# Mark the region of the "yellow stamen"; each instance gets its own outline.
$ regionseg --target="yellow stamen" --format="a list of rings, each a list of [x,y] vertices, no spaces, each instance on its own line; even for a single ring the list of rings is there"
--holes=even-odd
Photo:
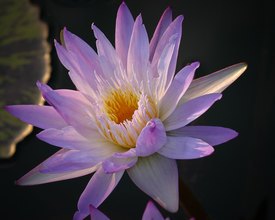
[[[137,95],[130,91],[115,90],[110,93],[104,101],[104,109],[110,119],[116,123],[119,124],[125,121],[126,120],[132,120],[132,117],[134,113],[134,111],[138,109],[138,101],[139,97]]]

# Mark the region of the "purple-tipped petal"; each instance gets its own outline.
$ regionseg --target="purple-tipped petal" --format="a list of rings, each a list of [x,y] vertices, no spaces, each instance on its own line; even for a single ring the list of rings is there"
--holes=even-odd
[[[133,166],[134,166],[138,159],[137,157],[132,157],[126,158],[116,157],[114,154],[113,156],[106,160],[102,163],[102,166],[106,174],[107,173],[113,173],[128,169],[129,168]]]
[[[89,215],[79,212],[81,211],[77,211],[74,213],[73,220],[83,220]]]
[[[135,157],[137,156],[136,151],[136,149],[134,148],[129,149],[128,151],[121,153],[115,153],[114,156],[118,158],[124,158]]]
[[[179,203],[178,186],[178,173],[176,161],[172,159],[166,158],[158,154],[155,154],[148,157],[139,159],[135,166],[127,170],[130,177],[135,184],[143,191],[151,197],[162,206],[162,207],[171,212],[177,212]]]
[[[218,145],[226,142],[236,137],[238,134],[237,132],[231,129],[222,127],[210,126],[187,126],[168,132],[172,136],[181,136],[197,138],[202,140],[206,142],[212,146]]]
[[[152,61],[153,64],[157,64],[158,60],[159,60],[164,49],[170,40],[172,36],[177,36],[177,40],[168,71],[167,76],[166,84],[166,88],[169,86],[173,78],[175,71],[176,67],[176,63],[178,54],[179,46],[181,38],[182,30],[182,26],[183,16],[179,16],[169,25],[159,41],[154,54]],[[155,69],[154,66],[153,69]]]
[[[79,74],[81,74],[81,72],[78,65],[74,62],[74,59],[73,59],[71,54],[61,45],[55,40],[56,41],[54,41],[57,54],[59,59],[66,69],[71,70],[73,70]]]
[[[137,140],[136,147],[136,152],[137,156],[148,156],[154,153],[160,149],[166,142],[166,135],[165,128],[162,123],[159,119],[151,119],[147,124],[142,130]]]
[[[162,120],[165,120],[175,109],[178,103],[182,96],[188,88],[194,76],[195,71],[199,66],[199,62],[195,62],[191,64],[186,66],[176,75],[168,89],[164,96],[161,100],[160,105],[160,115]]]
[[[79,75],[81,80],[76,81],[73,79],[77,77],[71,78],[77,87],[77,88],[81,88],[83,84],[89,83],[89,88],[87,88],[87,91],[83,90],[79,90],[85,93],[89,93],[92,87],[95,91],[97,89],[96,84],[94,78],[94,72],[102,76],[102,70],[99,62],[98,57],[91,47],[78,37],[70,32],[64,27],[63,33],[62,31],[66,46],[64,47],[55,41],[56,50],[58,57],[64,66],[74,74]]]
[[[55,45],[57,53],[59,59],[65,67],[69,70],[70,70],[70,75],[71,79],[76,86],[78,88],[84,93],[94,92],[91,88],[96,89],[96,86],[94,78],[95,78],[93,73],[95,72],[95,69],[88,66],[82,58],[76,54],[73,53],[65,48],[56,41],[55,40]],[[81,89],[84,87],[86,89]]]
[[[169,25],[171,24],[172,20],[172,11],[170,7],[168,7],[164,12],[161,17],[156,28],[152,38],[150,42],[150,61],[152,61],[155,51],[156,48],[163,34],[166,30]]]
[[[147,80],[146,75],[147,77],[147,73],[149,61],[149,41],[147,33],[145,28],[143,24],[142,23],[142,18],[140,14],[136,19],[134,24],[133,31],[131,37],[128,54],[127,63],[127,71],[129,76],[134,75],[136,75],[138,82],[141,82],[142,80],[146,82]]]
[[[100,143],[104,141],[96,129],[92,133],[91,131],[91,136],[89,140],[80,135],[72,126],[68,126],[61,129],[55,129],[53,128],[47,129],[36,135],[39,139],[44,141],[52,145],[58,146],[64,148],[78,150],[88,150],[96,146],[101,147]]]
[[[186,137],[182,137],[178,136],[176,137],[172,136],[168,136],[166,145],[158,151],[158,153],[166,157],[173,159],[192,159],[204,157],[209,155],[214,152],[214,148],[207,143],[201,140],[196,138]]]
[[[109,157],[114,153],[122,150],[120,147],[106,141],[98,143],[96,147],[91,146],[89,150],[70,150],[60,154],[55,155],[43,163],[40,171],[44,173],[58,173],[68,171],[72,171],[84,169],[94,166],[103,161]]]
[[[92,29],[97,40],[96,43],[98,55],[100,58],[101,66],[103,70],[104,74],[107,79],[110,79],[110,77],[113,77],[115,72],[120,73],[122,68],[120,59],[119,58],[113,46],[110,42],[106,37],[102,31],[93,24],[92,25]],[[105,67],[107,66],[108,68]]]
[[[97,166],[96,166],[89,168],[76,171],[60,173],[51,174],[47,173],[41,173],[40,170],[42,168],[42,164],[46,161],[40,164],[33,169],[18,180],[17,179],[16,184],[21,185],[35,185],[53,182],[69,179],[70,179],[86,175],[94,172],[97,170]],[[58,154],[66,152],[68,150],[63,149],[61,150],[60,150],[56,153],[46,160],[50,159]]]
[[[82,193],[78,202],[78,209],[82,216],[86,216],[85,217],[89,215],[89,205],[92,205],[97,208],[109,195],[111,193],[118,183],[123,175],[124,171],[121,171],[116,173],[110,174],[106,174],[103,170],[102,168],[99,168],[96,173],[95,173]]]
[[[24,122],[28,123],[40,128],[44,129],[51,128],[55,128],[60,129],[68,125],[64,120],[57,112],[54,108],[50,106],[28,105],[9,105],[11,106],[6,106],[5,108],[9,113],[18,118]]]
[[[115,45],[117,53],[119,56],[123,64],[125,69],[127,68],[127,59],[130,42],[132,32],[134,23],[134,20],[132,16],[130,11],[125,3],[126,2],[122,2],[118,10],[116,19],[115,40]]]
[[[168,118],[164,120],[164,124],[166,129],[166,131],[174,130],[182,127],[188,124],[200,116],[205,112],[218,100],[222,97],[222,95],[218,93],[212,93],[214,94],[209,94],[196,98],[185,103],[180,106],[178,106],[175,110]]]
[[[160,212],[157,208],[152,201],[149,201],[146,206],[145,210],[142,217],[142,220],[164,220],[164,219]]]
[[[183,96],[180,101],[180,105],[181,104],[187,101],[206,94],[215,93],[220,93],[223,91],[230,85],[245,71],[247,67],[247,63],[240,63],[233,65],[213,73],[197,79],[193,80],[190,86],[186,92]]]
[[[95,75],[101,75],[102,77],[102,71],[98,57],[94,50],[85,42],[75,35],[70,32],[65,28],[64,28],[62,33],[63,33],[65,45],[66,49],[70,55],[69,57],[77,68],[72,69],[70,69],[71,72],[77,73],[82,76],[82,80],[81,84],[85,84],[85,81],[87,81],[90,87],[94,88],[95,90],[97,87],[95,77]],[[79,70],[76,72],[75,69]],[[89,92],[89,90],[87,91],[85,92]],[[76,86],[79,87],[79,85]]]
[[[54,106],[54,107],[68,124],[72,126],[82,135],[88,138],[95,128],[93,117],[92,107],[90,105],[88,101],[80,92],[71,90],[52,90],[49,86],[42,84],[38,84],[39,88],[47,102]]]
[[[84,63],[83,59],[73,53],[68,51],[61,45],[56,41],[55,40],[55,45],[57,53],[59,59],[62,63],[69,70],[69,75],[71,79],[75,85],[82,93],[87,94],[93,93],[93,90],[90,88],[96,89],[95,81],[94,78],[95,78],[93,73],[95,69],[92,69]]]
[[[92,205],[89,206],[90,214],[90,219],[93,220],[110,220],[107,216],[100,211]]]
[[[94,50],[84,41],[74,34],[70,32],[65,28],[64,27],[63,32],[63,33],[65,44],[67,50],[74,54],[78,57],[80,57],[90,70],[91,71],[86,74],[90,74],[94,71],[96,71],[100,75],[102,71],[101,68],[99,64],[98,57]],[[86,75],[87,78],[92,77],[87,75]]]

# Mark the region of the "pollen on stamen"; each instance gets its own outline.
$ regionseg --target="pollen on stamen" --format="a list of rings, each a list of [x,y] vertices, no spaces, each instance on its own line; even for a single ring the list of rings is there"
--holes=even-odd
[[[138,108],[138,102],[139,98],[138,95],[130,91],[114,90],[116,91],[113,91],[108,95],[104,101],[104,110],[108,116],[110,120],[114,121],[117,125],[118,124],[122,123],[127,120],[131,121],[134,113]]]

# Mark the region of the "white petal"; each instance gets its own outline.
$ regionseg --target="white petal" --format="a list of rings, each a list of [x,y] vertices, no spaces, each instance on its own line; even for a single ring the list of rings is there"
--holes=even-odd
[[[171,212],[177,212],[179,203],[178,184],[178,174],[177,165],[175,160],[166,158],[158,154],[155,154],[148,157],[143,158],[139,158],[139,159],[135,166],[127,170],[130,177],[135,184],[143,191],[150,196],[164,208]]]
[[[213,73],[197,79],[193,80],[193,81],[188,89],[181,99],[179,103],[180,104],[181,104],[187,101],[206,94],[215,93],[220,93],[223,91],[230,85],[246,70],[247,66],[247,64],[243,63],[239,63],[223,69]]]
[[[157,85],[157,89],[159,97],[162,97],[165,93],[168,87],[167,86],[167,80],[169,80],[168,73],[169,75],[169,70],[174,53],[176,49],[176,46],[178,35],[173,35],[165,47],[160,57],[159,58],[157,65],[156,66],[153,62],[152,64],[153,68],[152,73],[156,75],[154,75]],[[155,67],[156,69],[156,70],[154,69]]]

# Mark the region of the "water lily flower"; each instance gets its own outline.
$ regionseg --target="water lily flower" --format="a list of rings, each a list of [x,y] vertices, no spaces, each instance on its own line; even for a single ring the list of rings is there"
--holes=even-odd
[[[97,207],[106,199],[116,186],[126,171],[135,184],[164,208],[171,212],[177,212],[179,203],[178,186],[178,173],[176,159],[191,159],[204,157],[210,155],[214,150],[213,146],[223,143],[235,137],[237,133],[231,129],[212,126],[187,126],[193,121],[209,109],[214,103],[222,97],[221,92],[242,74],[246,68],[246,64],[240,63],[216,72],[204,77],[193,80],[195,71],[199,66],[199,62],[194,62],[184,67],[175,75],[176,64],[182,31],[183,16],[179,16],[172,20],[172,13],[170,7],[165,10],[150,41],[140,15],[134,20],[126,4],[122,3],[118,10],[116,21],[115,44],[115,49],[104,34],[93,24],[92,29],[96,38],[97,53],[81,39],[64,28],[62,40],[62,44],[55,42],[56,49],[60,60],[69,71],[69,75],[78,90],[55,90],[39,82],[37,84],[44,98],[50,106],[18,105],[5,107],[9,112],[23,121],[43,129],[36,137],[48,143],[62,148],[16,182],[21,185],[33,185],[63,180],[81,176],[95,172],[79,199],[78,210],[75,215],[75,219],[81,219],[89,215],[89,204]]]
[[[149,201],[146,206],[146,207],[142,216],[142,220],[169,220],[169,218],[164,218],[160,212],[157,208],[152,201]],[[92,205],[90,205],[90,214],[91,220],[111,220],[106,215]],[[194,218],[191,219],[194,220]]]

